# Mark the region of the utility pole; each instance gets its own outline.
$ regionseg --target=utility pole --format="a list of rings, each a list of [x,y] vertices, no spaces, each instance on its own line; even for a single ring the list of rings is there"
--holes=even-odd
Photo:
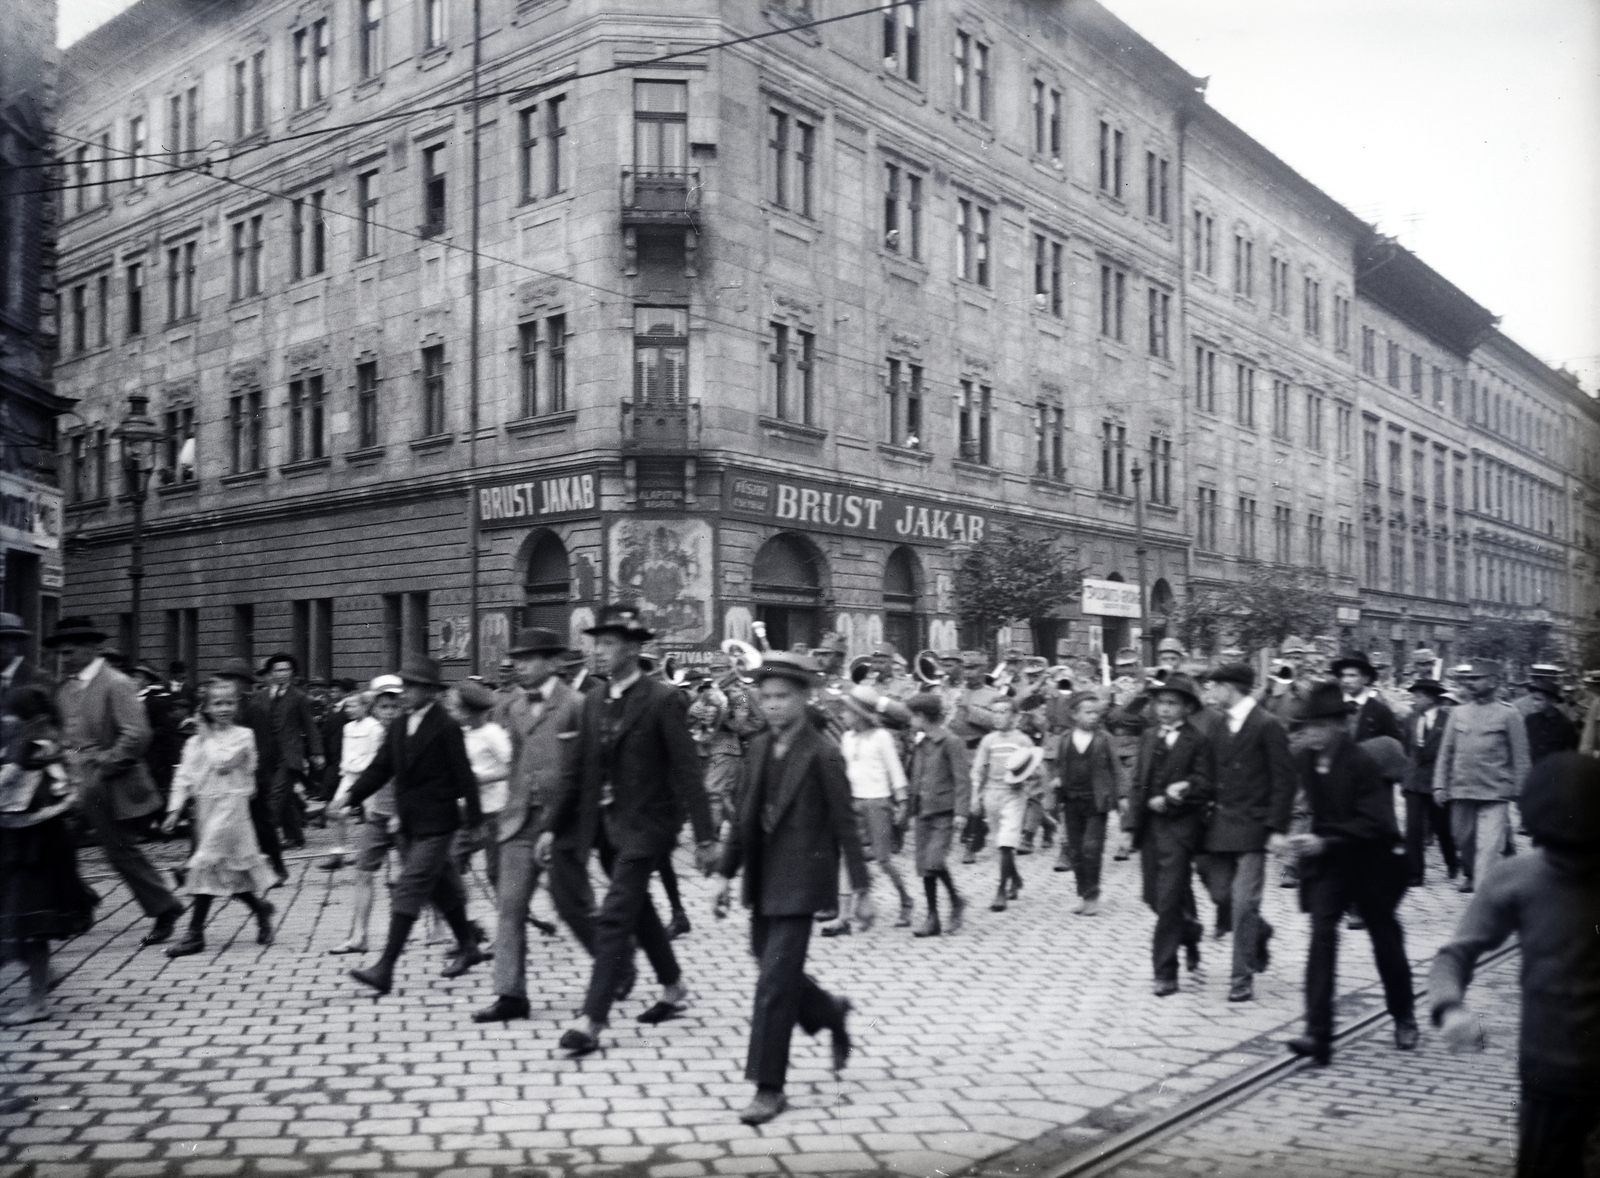
[[[480,597],[479,514],[476,479],[480,405],[479,381],[480,377],[480,139],[479,94],[481,57],[481,0],[473,0],[473,45],[470,110],[471,134],[471,225],[469,356],[469,470],[466,484],[469,551],[469,623],[468,646],[470,675],[480,675],[479,606]]]
[[[1141,631],[1139,645],[1141,666],[1148,665],[1151,660],[1146,657],[1147,637],[1145,633],[1145,622],[1147,614],[1146,587],[1146,550],[1144,532],[1144,504],[1142,494],[1142,476],[1144,471],[1136,457],[1132,463],[1130,472],[1134,488],[1134,498],[1136,541],[1136,572],[1139,600],[1139,614]]]

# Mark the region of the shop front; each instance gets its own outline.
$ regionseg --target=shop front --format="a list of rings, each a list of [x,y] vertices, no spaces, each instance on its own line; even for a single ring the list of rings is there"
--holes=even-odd
[[[0,609],[21,616],[34,635],[30,657],[37,658],[38,636],[54,627],[59,595],[64,585],[62,543],[62,496],[58,489],[41,486],[11,474],[0,473],[0,550],[4,550],[0,573],[4,577]]]

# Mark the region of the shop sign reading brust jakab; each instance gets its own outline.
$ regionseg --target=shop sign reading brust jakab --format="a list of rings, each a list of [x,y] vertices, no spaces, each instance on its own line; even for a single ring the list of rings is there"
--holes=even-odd
[[[527,526],[550,518],[596,512],[597,508],[597,477],[592,471],[540,478],[479,488],[479,526],[486,528]]]
[[[929,502],[849,486],[730,470],[723,475],[723,510],[730,514],[801,529],[870,536],[886,540],[932,543],[973,542],[984,539],[987,520],[985,515]]]

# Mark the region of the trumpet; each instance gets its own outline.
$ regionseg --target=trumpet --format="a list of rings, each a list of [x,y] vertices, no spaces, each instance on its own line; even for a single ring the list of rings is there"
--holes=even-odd
[[[762,650],[750,643],[734,638],[727,638],[720,645],[721,651],[732,659],[735,676],[747,677],[762,665],[763,657]]]

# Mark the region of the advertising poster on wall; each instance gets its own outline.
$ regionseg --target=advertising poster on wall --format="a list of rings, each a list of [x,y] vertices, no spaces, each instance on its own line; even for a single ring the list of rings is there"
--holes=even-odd
[[[709,520],[675,517],[628,517],[611,521],[606,537],[612,600],[636,602],[646,624],[656,632],[658,642],[665,646],[703,643],[712,637],[712,608],[714,593],[714,532]]]

